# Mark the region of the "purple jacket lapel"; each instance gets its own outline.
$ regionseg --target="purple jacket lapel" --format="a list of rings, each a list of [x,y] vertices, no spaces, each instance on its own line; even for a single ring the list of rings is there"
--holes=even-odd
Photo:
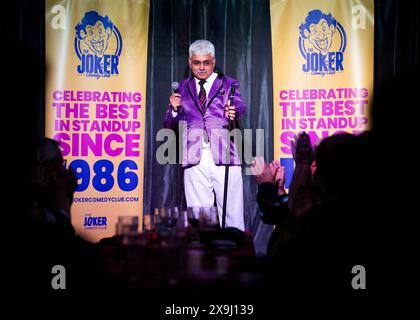
[[[218,76],[214,81],[209,93],[207,103],[207,107],[209,106],[219,91],[220,88],[223,83],[222,79]]]

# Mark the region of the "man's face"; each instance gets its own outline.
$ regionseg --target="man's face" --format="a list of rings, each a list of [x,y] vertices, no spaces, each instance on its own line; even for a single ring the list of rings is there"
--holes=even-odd
[[[189,59],[189,65],[191,70],[195,77],[201,80],[205,80],[210,77],[210,76],[213,72],[215,67],[216,59],[211,57],[211,53],[206,55],[194,55],[190,58]]]
[[[97,21],[94,26],[88,25],[86,28],[85,32],[81,31],[81,34],[84,39],[84,41],[91,51],[95,53],[99,56],[102,56],[105,52],[108,46],[108,40],[112,32],[113,31],[109,28],[106,29],[101,21]]]
[[[325,19],[321,19],[317,24],[310,24],[310,32],[307,30],[304,31],[310,43],[318,50],[325,55],[328,51],[332,43],[332,38],[335,31],[334,25],[329,26]]]

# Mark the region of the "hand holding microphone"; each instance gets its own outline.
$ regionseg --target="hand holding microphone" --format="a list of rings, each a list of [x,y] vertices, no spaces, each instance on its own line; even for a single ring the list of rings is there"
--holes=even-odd
[[[225,117],[228,118],[233,121],[234,120],[235,120],[236,113],[236,109],[233,104],[233,100],[235,93],[235,88],[232,84],[230,91],[230,94],[229,99],[227,103],[227,105],[225,105]]]
[[[172,82],[172,89],[173,93],[172,94],[169,98],[170,103],[174,112],[178,112],[178,108],[182,107],[181,106],[181,96],[179,92],[179,83],[177,82]]]

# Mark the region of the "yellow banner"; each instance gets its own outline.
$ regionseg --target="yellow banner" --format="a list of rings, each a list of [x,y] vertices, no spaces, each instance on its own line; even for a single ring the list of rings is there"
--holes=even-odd
[[[76,173],[78,180],[78,185],[71,210],[72,222],[78,234],[92,242],[115,234],[118,216],[137,216],[142,222],[143,192],[144,145],[144,134],[149,6],[149,0],[94,0],[90,1],[66,0],[47,0],[45,28],[46,38],[46,136],[60,141],[64,157]]]
[[[320,139],[339,132],[348,132],[356,134],[370,128],[370,116],[373,91],[374,39],[374,0],[271,0],[270,5],[273,60],[274,127],[274,143],[275,157],[285,164],[289,182],[293,164],[290,142],[296,133],[304,131],[310,135],[312,144],[316,144]]]

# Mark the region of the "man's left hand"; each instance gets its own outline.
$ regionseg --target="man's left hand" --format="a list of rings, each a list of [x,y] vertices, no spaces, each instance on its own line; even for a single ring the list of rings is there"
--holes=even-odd
[[[230,101],[229,99],[227,105],[225,105],[225,117],[231,119],[229,120],[234,120],[235,118],[235,114],[236,112],[235,107],[230,105]]]

